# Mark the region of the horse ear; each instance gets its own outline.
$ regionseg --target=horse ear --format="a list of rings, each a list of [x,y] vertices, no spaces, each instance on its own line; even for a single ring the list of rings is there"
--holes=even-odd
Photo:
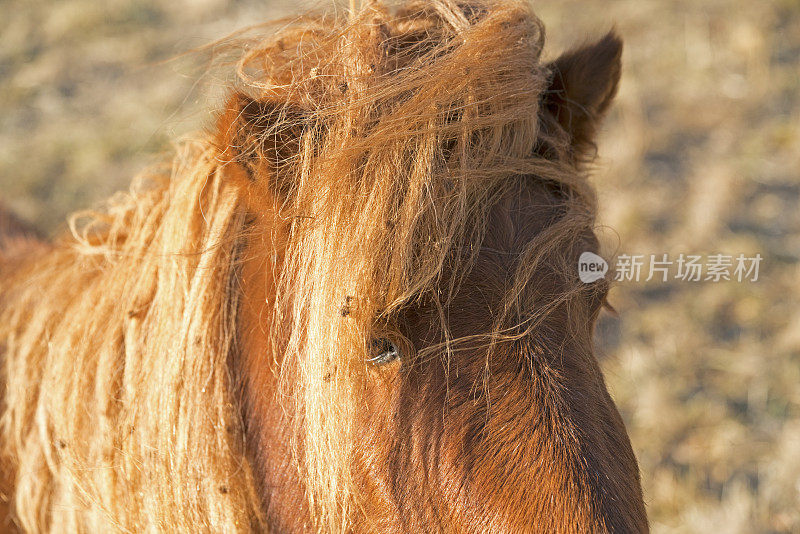
[[[571,138],[571,158],[576,162],[591,158],[590,151],[595,148],[594,141],[596,129],[617,91],[621,70],[622,41],[613,30],[596,42],[567,52],[550,64],[552,79],[544,99],[545,108]]]
[[[254,99],[247,95],[237,92],[230,97],[216,124],[216,142],[221,154],[220,157],[223,162],[237,163],[246,171],[249,179],[254,182],[266,181],[271,192],[285,198],[293,188],[291,166],[296,161],[300,148],[300,143],[307,120],[307,113],[297,106],[285,103]]]

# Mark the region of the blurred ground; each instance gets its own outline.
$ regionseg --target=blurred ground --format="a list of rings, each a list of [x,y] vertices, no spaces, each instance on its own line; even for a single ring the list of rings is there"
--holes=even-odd
[[[654,533],[800,533],[800,268],[800,3],[796,0],[750,1],[540,0],[534,5],[548,28],[548,55],[616,25],[625,40],[624,73],[619,99],[602,133],[595,183],[599,192],[607,251],[634,254],[762,254],[761,275],[756,283],[719,282],[621,282],[610,296],[621,318],[603,317],[599,326],[600,347],[609,386],[624,415],[639,460]],[[209,123],[207,96],[225,80],[206,79],[200,90],[194,83],[202,68],[182,60],[159,65],[160,61],[286,10],[284,5],[266,1],[181,0],[175,1],[1,0],[0,35],[0,197],[18,213],[50,232],[57,231],[69,211],[88,206],[122,187],[174,138]]]

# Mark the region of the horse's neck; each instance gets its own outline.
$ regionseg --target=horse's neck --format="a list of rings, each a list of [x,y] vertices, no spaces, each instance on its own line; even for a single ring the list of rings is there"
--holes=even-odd
[[[256,222],[244,251],[239,275],[241,295],[238,320],[240,347],[231,375],[242,377],[241,390],[249,452],[269,520],[279,531],[302,532],[304,524],[308,524],[309,517],[304,490],[293,460],[290,442],[291,430],[290,412],[293,407],[291,399],[281,400],[280,354],[276,354],[272,337],[275,319],[275,305],[277,278],[281,273],[287,231],[278,229],[266,216]]]
[[[0,204],[0,269],[5,270],[9,264],[18,264],[33,252],[41,249],[45,246],[38,231],[31,225],[23,221],[6,208]]]

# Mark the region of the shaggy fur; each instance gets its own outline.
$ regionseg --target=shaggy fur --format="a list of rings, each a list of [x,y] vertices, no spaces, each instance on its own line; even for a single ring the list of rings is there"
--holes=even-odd
[[[392,8],[373,1],[343,17],[308,15],[269,36],[239,37],[238,82],[209,135],[182,144],[170,169],[156,169],[137,179],[130,193],[113,197],[103,211],[74,215],[71,236],[24,258],[0,262],[0,338],[3,360],[2,455],[12,474],[14,520],[26,531],[41,532],[438,531],[630,532],[647,530],[635,458],[592,353],[591,328],[608,285],[579,283],[575,265],[582,250],[596,250],[594,195],[582,171],[595,127],[617,89],[621,43],[612,35],[549,64],[542,63],[543,27],[526,6],[512,1],[464,2],[433,0]],[[379,368],[369,362],[374,339],[390,339],[402,350],[401,360]]]

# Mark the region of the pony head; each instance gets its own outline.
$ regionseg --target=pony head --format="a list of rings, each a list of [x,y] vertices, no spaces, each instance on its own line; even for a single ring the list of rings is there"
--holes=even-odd
[[[621,41],[612,33],[546,64],[541,58],[544,35],[540,21],[521,3],[414,2],[396,10],[373,2],[344,18],[308,18],[252,45],[239,63],[240,88],[231,95],[215,129],[220,158],[245,189],[253,219],[243,265],[242,348],[234,373],[239,375],[251,449],[270,521],[282,529],[310,523],[332,530],[425,531],[503,531],[646,530],[636,461],[593,354],[591,329],[609,286],[605,281],[582,285],[575,266],[582,251],[596,252],[594,196],[583,171],[593,155],[595,129],[615,94],[620,74]]]

